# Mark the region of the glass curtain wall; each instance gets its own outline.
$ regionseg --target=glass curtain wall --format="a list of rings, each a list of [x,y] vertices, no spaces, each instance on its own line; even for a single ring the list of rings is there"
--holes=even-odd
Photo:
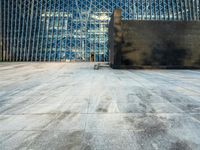
[[[86,61],[105,62],[109,61],[107,43],[108,45],[108,24],[113,10],[117,8],[121,8],[123,13],[123,19],[128,20],[167,20],[178,21],[176,20],[185,21],[199,21],[200,17],[199,5],[199,0],[0,0],[0,43],[1,59],[4,61]]]

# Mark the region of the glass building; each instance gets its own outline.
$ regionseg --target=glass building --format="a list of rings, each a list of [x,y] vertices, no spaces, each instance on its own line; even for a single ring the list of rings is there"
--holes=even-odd
[[[200,17],[199,4],[199,0],[1,0],[0,3],[0,46],[1,56],[3,61],[98,61],[104,62],[108,61],[108,50],[107,46],[108,42],[108,24],[113,10],[121,7],[123,14],[122,18],[126,20],[130,19],[135,20],[172,20],[199,21]]]

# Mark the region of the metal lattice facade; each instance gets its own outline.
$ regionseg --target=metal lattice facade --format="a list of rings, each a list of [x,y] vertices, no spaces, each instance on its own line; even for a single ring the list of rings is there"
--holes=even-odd
[[[107,36],[108,28],[108,24],[112,13],[115,8],[121,8],[123,13],[123,19],[146,20],[184,20],[188,21],[193,20],[199,21],[200,17],[199,4],[200,4],[199,0],[1,0],[0,5],[1,21],[0,25],[1,55],[3,61],[94,61],[108,61],[108,51],[107,47],[108,35]]]

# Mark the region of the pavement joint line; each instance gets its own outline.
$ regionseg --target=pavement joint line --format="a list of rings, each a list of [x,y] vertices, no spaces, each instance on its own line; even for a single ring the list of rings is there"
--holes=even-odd
[[[121,112],[111,113],[113,112],[109,113],[110,112],[102,113],[104,112],[100,113],[102,112],[94,113],[86,113],[70,112],[70,114],[74,114],[87,115],[113,115],[111,114],[116,115],[121,115],[119,114],[124,115],[143,115],[144,113],[122,113]],[[30,114],[32,113],[28,114],[0,114],[0,118],[2,116],[21,116],[28,115],[33,116],[48,115],[53,115],[64,114],[68,114],[66,113],[62,112],[64,113],[40,113]],[[200,114],[200,112],[198,113],[182,112],[170,113],[172,112],[162,112],[160,113],[145,113],[147,115],[159,115],[166,114],[170,115],[168,114],[175,115],[181,115],[179,114],[186,116],[184,115],[193,114]]]

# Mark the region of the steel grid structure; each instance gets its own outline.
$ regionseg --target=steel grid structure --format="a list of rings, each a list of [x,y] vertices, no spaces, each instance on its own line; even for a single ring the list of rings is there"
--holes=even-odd
[[[189,21],[193,20],[198,21],[200,20],[200,8],[199,10],[200,0],[0,0],[0,41],[2,61],[108,61],[108,51],[107,47],[108,35],[108,24],[113,10],[117,8],[121,8],[123,13],[123,19],[144,20],[182,20]]]

